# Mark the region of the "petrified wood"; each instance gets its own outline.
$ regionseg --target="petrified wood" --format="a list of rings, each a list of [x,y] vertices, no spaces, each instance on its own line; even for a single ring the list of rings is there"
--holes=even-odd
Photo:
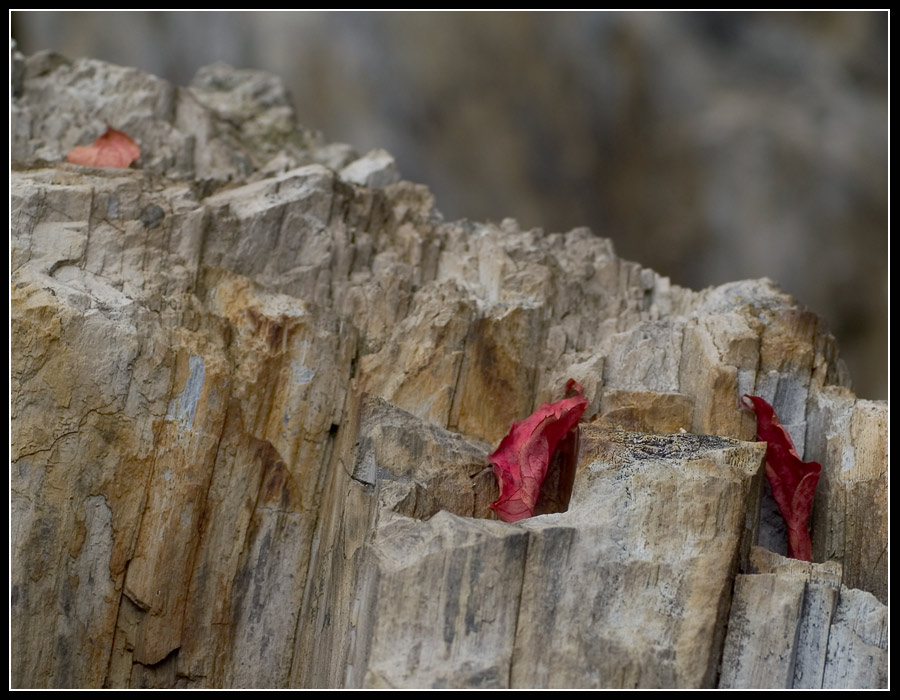
[[[583,228],[559,234],[521,228],[515,223],[444,222],[425,187],[400,180],[391,156],[380,150],[363,156],[300,128],[280,82],[268,75],[215,66],[184,89],[132,69],[44,54],[13,60],[11,212],[11,658],[13,687],[707,687],[885,685],[887,585],[887,404],[854,398],[832,338],[817,317],[763,279],[693,292],[614,254],[611,242]],[[498,492],[485,458],[510,427],[545,401],[558,399],[568,377],[581,382],[588,398],[570,499],[550,492],[542,515],[513,524],[497,521],[488,506]],[[784,554],[784,531],[766,491],[754,420],[738,403],[745,392],[771,401],[802,455],[824,465],[812,525],[813,557],[818,564],[802,571],[751,562],[753,544]],[[64,164],[66,152],[101,135],[109,124],[126,133],[142,148],[137,168],[105,169]],[[755,660],[769,644],[782,650],[771,670]]]

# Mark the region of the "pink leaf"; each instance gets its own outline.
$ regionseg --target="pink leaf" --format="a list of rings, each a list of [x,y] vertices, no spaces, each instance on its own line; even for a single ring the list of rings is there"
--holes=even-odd
[[[551,404],[544,404],[534,413],[523,421],[514,423],[509,433],[501,442],[497,449],[489,458],[500,487],[500,497],[490,505],[499,518],[507,522],[513,522],[533,516],[539,493],[558,443],[575,427],[588,404],[588,400],[583,397],[583,388],[571,378],[566,385],[567,394],[574,389],[577,395]]]
[[[140,149],[131,138],[122,132],[110,128],[101,136],[90,146],[77,146],[67,156],[66,160],[71,163],[96,167],[126,168],[140,157]]]
[[[757,418],[757,438],[767,443],[766,462],[766,473],[775,500],[788,527],[789,557],[805,561],[812,561],[811,544],[808,528],[815,489],[821,473],[821,465],[816,462],[803,462],[798,455],[790,437],[781,424],[772,407],[760,397],[744,395],[740,398],[745,406],[755,411]],[[746,403],[748,398],[753,404]]]

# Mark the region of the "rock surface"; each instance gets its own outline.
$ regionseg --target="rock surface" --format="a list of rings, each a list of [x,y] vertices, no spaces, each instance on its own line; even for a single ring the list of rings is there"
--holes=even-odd
[[[303,124],[368,150],[385,147],[396,157],[408,179],[429,184],[446,216],[496,221],[512,213],[525,226],[561,231],[585,224],[613,239],[618,253],[692,288],[767,275],[829,322],[852,374],[855,393],[870,400],[888,397],[889,14],[884,10],[795,13],[739,12],[348,13],[248,12],[12,12],[11,34],[28,53],[50,48],[71,56],[85,55],[144,69],[182,86],[212,60],[265,69],[285,79]]]
[[[811,527],[814,558],[839,562],[840,597],[832,624],[847,641],[828,645],[821,685],[876,687],[884,682],[876,652],[870,668],[857,665],[859,644],[883,650],[887,595],[887,405],[854,399],[833,341],[818,319],[764,279],[693,292],[615,255],[610,242],[584,229],[548,234],[516,225],[443,221],[425,187],[397,180],[396,165],[384,151],[362,156],[300,129],[281,83],[266,74],[210,66],[188,89],[112,64],[45,55],[14,57],[12,120],[11,658],[13,687],[705,687],[758,683],[728,652],[725,630],[747,592],[748,554],[754,542],[783,553],[786,539],[764,489],[754,419],[739,407],[738,395],[750,392],[770,400],[802,453],[824,464]],[[485,456],[515,421],[560,394],[569,376],[583,384],[598,420],[583,427],[570,504],[551,498],[545,514],[515,525],[496,521],[487,505],[498,495]],[[91,142],[108,124],[127,133],[142,147],[139,168],[111,171],[62,163],[72,146]]]
[[[888,609],[869,593],[841,585],[841,566],[837,563],[810,564],[785,558],[758,547],[752,552],[750,573],[738,575],[728,628],[719,688],[881,688],[888,686]]]

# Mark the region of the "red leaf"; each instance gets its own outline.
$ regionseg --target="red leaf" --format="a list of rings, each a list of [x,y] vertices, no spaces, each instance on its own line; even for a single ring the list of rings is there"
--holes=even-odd
[[[508,434],[489,458],[500,487],[500,497],[490,505],[499,518],[507,522],[513,522],[533,516],[541,486],[547,474],[550,461],[559,442],[575,427],[588,404],[588,400],[582,396],[583,388],[571,378],[566,385],[567,394],[574,389],[577,395],[551,404],[544,404],[534,413],[522,422],[515,422]]]
[[[131,138],[122,132],[110,128],[101,136],[90,146],[77,146],[67,156],[66,160],[71,163],[96,167],[126,168],[140,157],[140,149]]]
[[[743,404],[755,411],[757,418],[757,438],[767,443],[766,462],[766,473],[775,500],[788,527],[789,547],[789,557],[805,561],[811,561],[811,544],[808,527],[814,494],[821,472],[821,465],[816,462],[802,462],[789,435],[780,422],[772,407],[760,397],[744,395],[740,398]],[[752,407],[746,400],[752,401]]]

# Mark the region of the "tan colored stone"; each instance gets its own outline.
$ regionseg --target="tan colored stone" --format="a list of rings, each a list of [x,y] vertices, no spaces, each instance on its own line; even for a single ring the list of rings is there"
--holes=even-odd
[[[872,688],[886,686],[887,662],[887,609],[870,594],[841,585],[842,567],[836,561],[814,564],[786,558],[760,548],[753,548],[749,574],[738,576],[728,629],[719,688]]]
[[[598,419],[600,423],[612,426],[618,426],[626,430],[651,433],[667,433],[686,432],[692,423],[693,411],[693,400],[688,396],[674,393],[642,392],[623,390],[610,390],[604,393],[602,404],[602,415]]]
[[[814,554],[843,564],[844,581],[887,599],[887,404],[857,401],[822,323],[766,280],[739,282],[695,293],[614,254],[611,243],[585,229],[549,234],[506,219],[498,224],[443,221],[427,188],[402,181],[380,187],[392,174],[363,158],[368,186],[359,185],[348,149],[330,148],[299,128],[274,78],[216,68],[191,90],[101,62],[59,59],[25,75],[14,100],[16,165],[11,175],[11,683],[13,687],[218,687],[469,686],[712,687],[719,662],[734,579],[757,540],[783,547],[778,515],[759,508],[761,445],[724,438],[754,439],[754,421],[737,400],[744,392],[770,399],[801,453],[824,464],[812,528]],[[486,458],[513,423],[561,394],[569,377],[581,382],[599,425],[584,425],[574,486],[563,458],[556,458],[536,517],[515,526],[495,521],[489,507],[498,490]],[[141,145],[143,168],[116,170],[50,164],[112,108]],[[880,684],[881,654],[871,649],[869,671],[851,666],[857,642],[883,651],[880,610],[869,601],[850,612],[822,673]],[[54,119],[21,128],[54,100]],[[643,432],[611,430],[616,421]]]

